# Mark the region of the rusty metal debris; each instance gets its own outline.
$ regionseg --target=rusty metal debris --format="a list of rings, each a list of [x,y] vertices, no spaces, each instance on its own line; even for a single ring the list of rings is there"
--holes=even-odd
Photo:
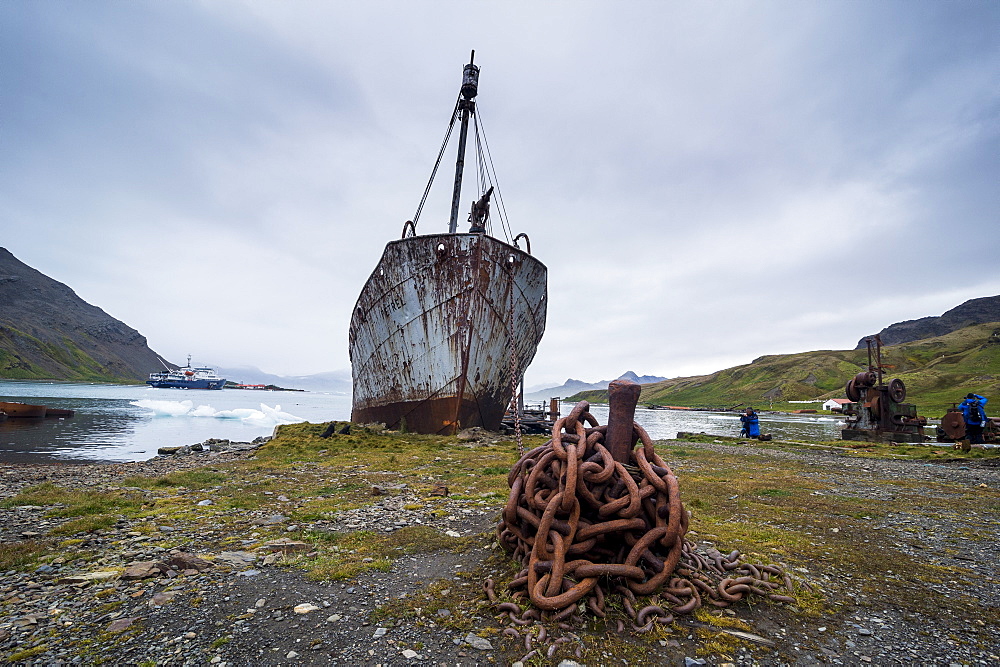
[[[531,605],[525,610],[513,602],[501,602],[496,607],[515,626],[528,626],[538,620],[558,622],[577,619],[586,611],[604,619],[611,596],[619,598],[634,631],[645,632],[705,605],[723,608],[751,594],[779,602],[793,603],[791,578],[778,566],[743,563],[737,550],[725,556],[715,549],[701,550],[685,538],[690,518],[681,501],[677,478],[656,452],[648,433],[632,419],[638,394],[627,380],[609,388],[609,425],[600,427],[585,400],[553,425],[551,441],[523,455],[508,474],[510,492],[497,533],[500,544],[524,566],[508,587],[514,600]],[[490,580],[484,588],[492,602],[499,599]],[[530,648],[530,635],[525,634],[526,648]]]
[[[966,427],[962,411],[953,403],[952,407],[947,410],[946,414],[942,417],[940,425],[936,427],[936,442],[960,442],[966,438]],[[987,418],[983,434],[984,443],[993,444],[1000,443],[1000,417]]]
[[[880,336],[866,338],[868,350],[868,370],[855,375],[845,386],[846,397],[852,402],[845,406],[844,412],[847,416],[847,427],[841,431],[843,440],[913,442],[924,442],[924,428],[927,422],[926,417],[918,416],[915,405],[903,402],[906,397],[906,389],[903,381],[897,378],[883,384],[883,371],[885,366],[882,362]],[[874,361],[872,355],[874,349],[875,355]]]

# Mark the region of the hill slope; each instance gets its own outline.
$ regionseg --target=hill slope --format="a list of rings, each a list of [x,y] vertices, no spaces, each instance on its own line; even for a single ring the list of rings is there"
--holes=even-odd
[[[971,299],[937,317],[927,317],[895,323],[883,329],[879,334],[884,345],[893,345],[925,339],[943,335],[971,325],[1000,321],[1000,295],[996,296]],[[866,349],[865,338],[862,338],[855,349]]]
[[[158,355],[148,347],[145,337],[99,308],[84,301],[67,286],[48,277],[18,260],[6,248],[0,248],[0,378],[17,379],[41,379],[131,382],[144,380],[148,373],[162,368]]]
[[[844,397],[844,384],[856,373],[867,369],[867,352],[863,350],[821,351],[760,357],[749,364],[726,369],[709,375],[672,379],[644,386],[639,401],[648,404],[699,407],[728,407],[740,405],[787,407],[787,401],[835,398]],[[969,326],[940,336],[903,344],[883,347],[883,364],[891,367],[885,372],[888,376],[901,378],[907,386],[907,402],[915,403],[922,414],[936,416],[971,390],[1000,401],[1000,321]],[[587,391],[576,395],[569,400],[607,401],[607,391]]]

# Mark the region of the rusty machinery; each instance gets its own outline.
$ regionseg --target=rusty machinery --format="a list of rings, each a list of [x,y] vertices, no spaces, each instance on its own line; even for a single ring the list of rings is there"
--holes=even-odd
[[[903,402],[906,397],[906,389],[902,380],[895,378],[884,384],[883,380],[882,345],[880,336],[866,338],[868,353],[868,370],[860,373],[847,382],[845,389],[847,397],[851,402],[844,411],[847,416],[847,427],[841,431],[843,440],[911,442],[924,442],[924,428],[926,417],[918,416],[915,405]],[[873,361],[873,343],[876,357]]]
[[[966,427],[962,411],[954,403],[942,418],[940,425],[936,427],[936,441],[941,442],[960,442],[966,438]],[[1000,418],[987,418],[983,434],[984,443],[1000,443]]]

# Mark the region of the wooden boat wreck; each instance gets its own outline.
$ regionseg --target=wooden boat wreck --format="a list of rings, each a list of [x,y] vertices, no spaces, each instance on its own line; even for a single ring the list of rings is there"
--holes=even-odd
[[[476,113],[479,68],[473,64],[472,55],[438,160],[413,220],[404,225],[402,238],[388,243],[376,268],[366,282],[352,314],[349,339],[353,384],[352,422],[379,423],[420,433],[452,434],[463,428],[477,426],[496,431],[544,332],[547,296],[547,267],[530,254],[530,244],[523,233],[507,243],[491,236],[490,199],[497,192],[500,222],[509,239],[509,229]],[[416,235],[416,225],[455,123],[460,123],[459,145],[448,233]],[[469,216],[470,228],[466,234],[456,230],[470,117],[474,122],[479,171],[479,195]]]
[[[17,402],[0,402],[0,411],[6,414],[8,418],[44,418],[47,410],[46,406],[42,405],[34,405]]]

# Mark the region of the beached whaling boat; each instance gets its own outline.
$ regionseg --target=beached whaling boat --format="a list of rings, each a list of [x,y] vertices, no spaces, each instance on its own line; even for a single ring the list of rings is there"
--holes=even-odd
[[[17,402],[0,402],[0,412],[4,413],[10,418],[43,418],[46,414],[46,406],[42,405],[34,405]]]
[[[475,109],[479,69],[471,62],[464,67],[463,83],[438,160],[414,218],[403,226],[403,238],[387,243],[381,259],[362,290],[351,318],[349,342],[353,381],[353,422],[378,423],[422,433],[450,434],[473,425],[497,431],[514,392],[534,354],[545,328],[547,292],[547,268],[530,254],[530,244],[522,233],[508,243],[491,236],[490,201],[495,192],[499,205],[497,215],[508,238],[510,233]],[[459,145],[448,234],[416,235],[416,225],[455,122],[460,123]],[[479,170],[479,196],[471,208],[469,233],[456,232],[469,119],[474,123]],[[523,237],[525,251],[517,244]]]

